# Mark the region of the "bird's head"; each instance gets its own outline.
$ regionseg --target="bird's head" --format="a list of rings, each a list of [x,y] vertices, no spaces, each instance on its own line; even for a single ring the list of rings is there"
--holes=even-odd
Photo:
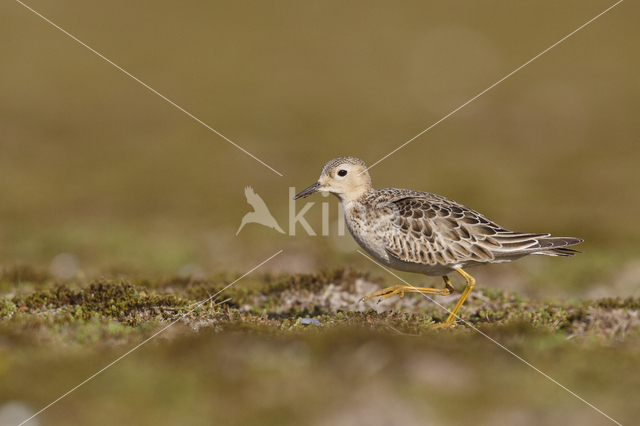
[[[372,189],[371,180],[365,164],[362,160],[354,157],[338,157],[327,162],[323,168],[319,180],[315,183],[295,196],[294,199],[302,198],[317,192],[328,192],[334,194],[342,201],[348,201],[357,199]]]

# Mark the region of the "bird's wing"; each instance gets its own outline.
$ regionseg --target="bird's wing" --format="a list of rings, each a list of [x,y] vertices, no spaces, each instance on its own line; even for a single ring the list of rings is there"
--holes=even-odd
[[[386,250],[395,257],[406,262],[428,264],[463,264],[467,262],[491,262],[501,257],[506,258],[517,253],[526,253],[544,250],[539,241],[550,234],[517,233],[506,230],[473,210],[446,198],[427,193],[423,196],[413,196],[390,200],[382,210],[387,219],[383,238]]]
[[[251,203],[250,199],[251,200],[254,196],[255,198],[255,194],[252,188],[252,187],[249,186],[245,188],[245,195],[250,205]]]
[[[251,187],[245,187],[245,195],[247,199],[248,204],[254,207],[254,209],[256,212],[260,210],[262,211],[267,210],[268,212],[266,205],[259,195],[255,193]]]

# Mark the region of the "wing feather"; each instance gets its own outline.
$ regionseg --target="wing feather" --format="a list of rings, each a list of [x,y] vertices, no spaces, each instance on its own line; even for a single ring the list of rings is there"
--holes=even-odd
[[[413,193],[417,195],[388,200],[382,209],[387,219],[388,226],[382,232],[385,248],[389,254],[403,261],[415,263],[448,265],[491,262],[502,259],[509,259],[535,253],[567,256],[577,252],[566,247],[583,241],[577,238],[551,237],[547,234],[525,233],[512,232],[487,219],[479,213],[444,197],[426,193]]]

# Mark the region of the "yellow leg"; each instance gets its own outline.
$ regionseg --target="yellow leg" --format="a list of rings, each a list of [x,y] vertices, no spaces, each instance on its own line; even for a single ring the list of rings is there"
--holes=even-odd
[[[475,279],[470,275],[461,269],[455,270],[465,278],[467,284],[460,298],[451,312],[445,322],[433,325],[436,328],[448,328],[455,325],[455,320],[457,317],[458,312],[475,285]]]
[[[380,297],[379,302],[392,296],[397,295],[402,298],[405,292],[414,292],[426,294],[431,294],[443,296],[449,295],[453,293],[454,289],[447,276],[443,276],[445,283],[445,289],[440,289],[419,287],[415,287],[406,285],[397,285],[380,290],[360,299],[360,303],[375,297]]]

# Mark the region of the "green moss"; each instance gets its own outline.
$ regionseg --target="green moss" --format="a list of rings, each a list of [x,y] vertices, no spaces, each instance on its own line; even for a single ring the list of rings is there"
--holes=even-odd
[[[360,328],[373,332],[418,336],[423,334],[466,333],[468,323],[489,333],[520,334],[545,333],[567,337],[577,335],[602,339],[620,338],[622,332],[627,335],[637,328],[633,318],[624,316],[624,312],[636,310],[640,307],[639,299],[606,299],[591,301],[533,301],[525,299],[517,293],[479,287],[459,312],[459,327],[454,330],[433,330],[432,324],[444,321],[449,316],[445,310],[425,300],[420,300],[407,311],[401,308],[386,312],[339,310],[331,310],[323,297],[328,285],[345,294],[354,293],[357,279],[370,280],[367,274],[352,270],[336,269],[310,274],[280,275],[265,274],[247,278],[217,295],[234,279],[232,275],[220,275],[215,280],[198,281],[175,278],[147,278],[132,282],[101,279],[75,289],[63,284],[49,283],[47,288],[0,299],[0,321],[6,333],[17,330],[36,339],[96,344],[119,341],[134,341],[160,325],[178,320],[195,330],[212,329],[225,332],[237,332],[268,335],[322,333],[338,328]],[[324,326],[301,325],[299,319],[305,317],[317,318]],[[619,323],[626,324],[620,332]],[[448,308],[452,308],[454,301],[450,301]]]
[[[77,290],[72,290],[66,285],[58,285],[51,289],[35,292],[27,296],[16,296],[12,302],[28,311],[33,312],[37,310],[53,310],[63,308],[69,311],[73,318],[87,320],[96,315],[115,319],[129,325],[136,325],[139,321],[138,314],[152,312],[157,314],[167,309],[187,306],[189,302],[183,299],[179,299],[172,295],[167,296],[147,295],[143,288],[137,288],[125,281],[116,282],[102,279]]]
[[[635,298],[631,297],[623,300],[620,298],[607,298],[596,301],[593,306],[606,309],[623,309],[640,310],[640,298]]]

